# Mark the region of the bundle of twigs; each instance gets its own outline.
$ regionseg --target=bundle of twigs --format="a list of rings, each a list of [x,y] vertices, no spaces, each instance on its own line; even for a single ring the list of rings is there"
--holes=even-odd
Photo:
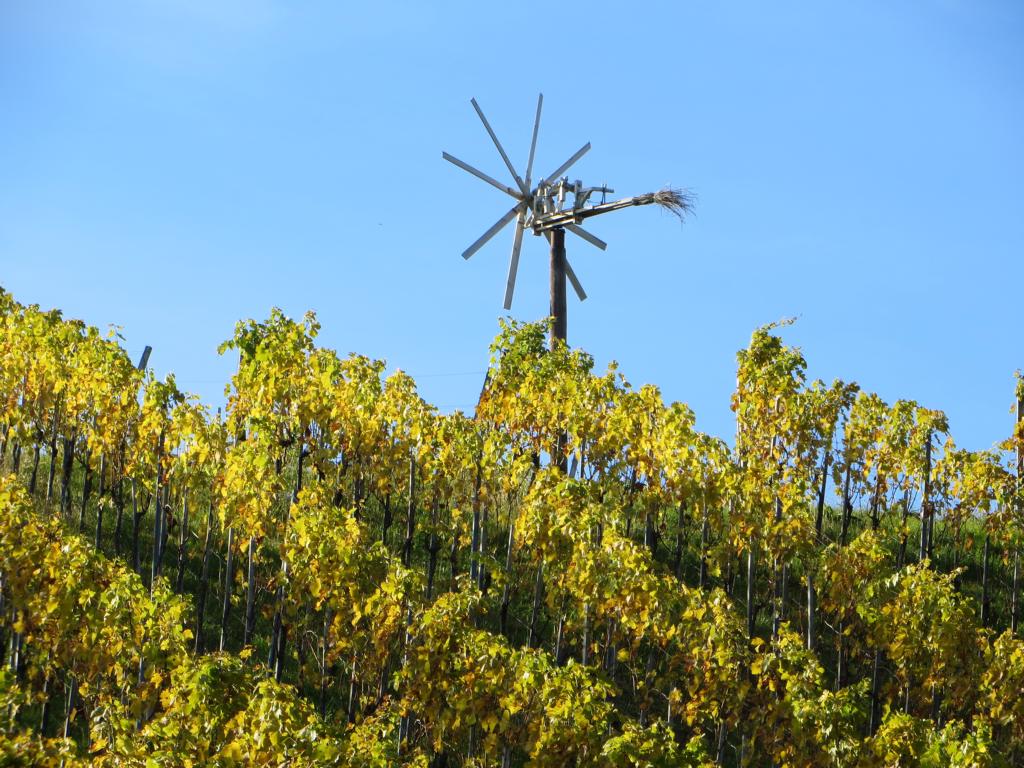
[[[687,215],[692,213],[695,201],[693,195],[686,190],[666,188],[665,189],[637,197],[640,204],[655,204],[675,215],[682,220]]]

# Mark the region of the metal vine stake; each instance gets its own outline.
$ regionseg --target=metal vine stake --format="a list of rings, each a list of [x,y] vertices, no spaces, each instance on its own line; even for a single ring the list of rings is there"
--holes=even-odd
[[[587,296],[578,278],[566,259],[564,233],[568,230],[599,249],[606,249],[607,243],[579,226],[585,219],[627,207],[655,204],[681,217],[692,210],[692,198],[684,190],[670,189],[606,202],[606,197],[615,191],[605,186],[587,188],[579,179],[571,182],[563,174],[591,149],[588,141],[557,169],[533,185],[532,174],[544,95],[539,94],[525,176],[519,175],[475,98],[471,103],[516,184],[509,186],[446,152],[442,152],[443,158],[515,199],[517,203],[462,253],[467,260],[514,219],[516,223],[504,299],[504,309],[511,309],[524,231],[528,228],[536,235],[545,237],[550,242],[551,343],[565,342],[567,329],[566,278],[582,302]],[[599,193],[602,201],[595,204],[590,199]]]

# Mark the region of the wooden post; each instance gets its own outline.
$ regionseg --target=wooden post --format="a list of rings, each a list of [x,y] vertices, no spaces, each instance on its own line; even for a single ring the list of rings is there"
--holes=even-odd
[[[36,491],[38,474],[41,452],[41,444],[45,437],[40,431],[37,441],[34,446],[33,453],[33,457],[31,473],[28,487],[30,495],[35,495]]]
[[[275,679],[280,683],[283,673],[284,657],[288,627],[283,622],[284,585],[288,580],[289,567],[287,560],[282,558],[281,566],[282,584],[278,586],[275,596],[275,608],[268,666],[274,671]],[[303,426],[298,432],[298,452],[296,468],[296,479],[293,491],[291,495],[291,504],[297,504],[302,487],[303,469],[305,454],[304,441],[307,427]],[[291,508],[286,512],[284,529],[287,536],[287,530],[290,519]]]
[[[77,434],[77,430],[73,428],[69,437],[65,437],[63,450],[60,505],[60,513],[63,518],[67,515],[69,506],[71,501],[71,477],[73,469],[74,451]]]
[[[483,582],[481,561],[483,548],[481,537],[481,519],[480,498],[481,476],[481,462],[478,458],[472,501],[472,518],[470,564],[470,577],[472,581],[482,588]]]
[[[897,567],[901,569],[905,565],[907,554],[908,534],[907,523],[909,515],[910,499],[911,489],[908,481],[907,486],[904,491],[901,513],[901,527],[900,540],[897,558]]]
[[[747,633],[748,639],[753,637],[755,630],[756,616],[754,604],[755,594],[756,558],[756,540],[752,536],[748,545],[747,558],[746,595],[746,617]]]
[[[209,504],[204,542],[198,594],[196,608],[195,643],[195,654],[201,654],[205,651],[204,636],[204,621],[208,589],[209,567],[211,540],[214,517],[214,504],[212,499]]]
[[[488,529],[488,508],[485,504],[481,509],[479,522],[478,545],[478,551],[481,561],[478,566],[477,577],[478,575],[478,587],[485,596],[489,589],[491,578],[490,574],[484,566],[483,560],[485,549],[487,542],[486,534]]]
[[[45,676],[42,691],[42,702],[40,712],[40,718],[38,732],[39,736],[46,737],[49,730],[49,720],[51,707],[52,687],[52,672],[48,671]]]
[[[584,621],[582,633],[581,652],[581,663],[585,666],[589,665],[590,661],[589,657],[590,645],[590,618],[589,603],[584,603]]]
[[[177,592],[182,593],[184,589],[186,557],[186,548],[188,543],[189,523],[188,487],[182,489],[182,517],[180,525],[177,558],[177,564],[175,584],[175,588]]]
[[[682,578],[682,559],[684,546],[685,528],[684,530],[686,507],[684,501],[680,501],[677,510],[677,528],[675,550],[673,557],[672,570],[677,580]],[[704,557],[704,529],[702,525],[701,546],[701,556],[700,567],[702,570],[705,564]],[[699,587],[704,588],[703,575],[702,571],[698,576]],[[706,526],[706,511],[705,513],[704,523]]]
[[[785,586],[787,570],[785,562],[780,563],[777,556],[773,563],[773,573],[772,577],[773,585],[772,609],[773,613],[772,622],[772,639],[777,638],[781,625],[785,608],[786,594]],[[781,524],[782,518],[782,499],[776,495],[775,504],[775,524]]]
[[[980,621],[983,628],[988,626],[989,621],[990,609],[989,578],[989,565],[990,535],[986,534],[984,541],[983,552],[982,577],[982,592]]]
[[[553,319],[550,334],[550,346],[553,351],[558,341],[565,345],[567,338],[566,264],[566,257],[564,240],[565,232],[560,226],[551,230],[550,245],[550,315]],[[552,461],[564,473],[568,467],[564,451],[567,441],[567,435],[562,431],[558,436]]]
[[[153,546],[151,562],[150,593],[152,594],[156,580],[160,573],[160,556],[162,533],[162,528],[164,513],[162,508],[160,495],[162,488],[161,482],[162,478],[161,465],[164,443],[164,435],[162,431],[158,440],[155,459],[155,487],[153,497],[154,510],[153,533]]]
[[[879,517],[880,507],[882,497],[883,475],[881,473],[877,474],[875,488],[872,497],[870,509],[871,531],[877,531],[880,523]]]
[[[539,643],[539,616],[543,595],[544,588],[543,569],[543,560],[537,565],[534,587],[534,592],[529,624],[529,631],[527,647],[532,648],[538,647]],[[586,620],[585,618],[584,633],[584,658],[583,663],[586,664],[587,628]]]
[[[130,484],[133,524],[132,531],[132,560],[133,568],[141,577],[142,573],[140,555],[140,523],[142,515],[139,511],[136,479],[131,477]]]
[[[97,500],[98,499],[96,514],[97,514],[95,533],[95,549],[100,550],[102,536],[103,520],[103,500],[106,490],[106,456],[102,452],[100,456]]]
[[[807,587],[807,625],[806,648],[811,651],[814,651],[816,646],[816,612],[817,604],[813,573],[808,572],[806,579]]]
[[[514,520],[510,514],[509,518],[508,541],[506,553],[505,568],[505,573],[506,577],[503,589],[499,613],[499,634],[509,637],[508,628],[508,615],[511,597],[510,588],[511,580],[510,576],[513,559],[514,531]]]
[[[710,526],[706,502],[704,505],[701,532],[701,556],[698,579],[699,586],[702,590],[708,586],[708,562],[707,557],[710,541]],[[677,573],[681,581],[682,578],[682,572],[680,568]]]
[[[115,507],[115,523],[113,535],[113,548],[115,556],[119,556],[121,551],[121,537],[123,525],[124,505],[124,450],[122,446],[116,470],[117,481],[112,483],[112,495]]]
[[[437,555],[440,548],[440,543],[436,534],[439,512],[439,503],[435,498],[431,505],[431,528],[427,546],[428,558],[426,574],[426,580],[425,597],[428,604],[432,599],[437,563]]]
[[[932,453],[932,436],[930,430],[927,435],[924,448],[925,452],[925,474],[923,480],[923,488],[921,508],[921,519],[919,553],[919,561],[923,561],[931,555],[931,528],[933,516],[930,497],[930,480]]]
[[[817,599],[813,573],[809,568],[806,579],[807,591],[807,631],[806,646],[808,650],[815,650],[817,634],[816,622]],[[821,467],[821,482],[818,490],[815,528],[817,541],[821,542],[826,493],[829,467],[831,462],[831,453],[827,444],[823,450],[823,457]]]
[[[49,452],[50,462],[47,475],[47,482],[45,499],[48,507],[52,498],[57,464],[59,428],[60,420],[60,399],[59,397],[57,403],[54,407],[54,412],[51,439],[49,445]]]
[[[255,602],[255,569],[256,545],[255,536],[250,535],[248,541],[247,589],[245,622],[243,633],[243,646],[249,645],[255,630],[256,619]]]
[[[234,535],[233,528],[229,528],[227,532],[227,550],[224,580],[223,601],[221,617],[219,650],[222,652],[226,650],[227,638],[227,627],[229,618],[231,602],[231,594],[233,590],[233,576],[234,566],[233,559]]]
[[[416,489],[416,467],[414,455],[410,455],[409,464],[407,507],[406,534],[403,545],[402,560],[404,566],[410,567],[415,528],[415,517],[416,503],[415,499]]]
[[[880,699],[881,661],[881,653],[877,648],[873,654],[870,696],[869,724],[868,731],[868,736],[874,736],[878,729],[880,722]]]
[[[567,338],[566,266],[565,237],[564,229],[557,227],[551,230],[550,269],[550,314],[553,319],[550,335],[550,344],[553,349],[557,340],[565,342]]]
[[[84,453],[84,476],[82,490],[81,505],[79,514],[78,527],[79,533],[83,533],[88,502],[91,494],[92,482],[91,452],[87,447]]]
[[[1014,553],[1013,564],[1013,570],[1011,592],[1011,632],[1016,635],[1019,620],[1020,606],[1020,553],[1018,548]]]
[[[71,738],[71,725],[76,713],[77,706],[78,690],[77,679],[72,676],[69,684],[65,718],[62,734],[65,739]]]
[[[848,464],[845,472],[844,485],[842,497],[842,507],[841,526],[839,542],[840,548],[845,547],[852,514],[852,502],[850,494],[851,474],[852,465]]]
[[[321,718],[326,718],[327,714],[327,702],[328,666],[326,660],[329,644],[329,630],[331,621],[330,612],[330,606],[324,608],[324,616],[322,632],[320,664],[321,668],[321,672],[318,707]]]
[[[1018,544],[1014,550],[1012,583],[1011,592],[1011,632],[1016,634],[1019,622],[1020,604],[1020,549]],[[1020,396],[1021,390],[1018,383],[1017,420],[1016,430],[1019,437],[1024,437],[1022,433],[1024,429],[1024,397]],[[1018,490],[1024,473],[1024,445],[1018,443],[1016,467]]]
[[[393,514],[391,506],[391,495],[387,494],[384,499],[383,508],[383,514],[381,540],[382,545],[387,549],[388,543],[388,537],[390,528],[393,522]]]

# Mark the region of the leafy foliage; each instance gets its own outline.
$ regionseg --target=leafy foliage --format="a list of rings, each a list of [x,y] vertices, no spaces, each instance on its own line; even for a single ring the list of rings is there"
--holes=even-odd
[[[385,363],[318,347],[316,316],[244,321],[221,349],[240,356],[224,415],[215,415],[176,385],[133,367],[113,335],[18,302],[0,289],[0,633],[7,660],[0,674],[1,760],[24,765],[710,766],[1003,766],[1024,761],[1024,647],[1018,635],[1022,429],[989,452],[958,449],[943,414],[906,399],[890,404],[852,383],[807,381],[805,358],[770,326],[757,330],[738,358],[735,445],[698,431],[693,411],[649,385],[634,389],[614,366],[597,373],[591,356],[563,345],[545,349],[546,325],[503,322],[476,414],[442,414],[421,399],[407,373],[384,376]],[[95,521],[91,543],[78,533]]]

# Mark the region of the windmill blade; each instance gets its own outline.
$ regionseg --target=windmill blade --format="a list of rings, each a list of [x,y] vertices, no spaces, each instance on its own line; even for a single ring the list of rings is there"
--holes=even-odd
[[[524,218],[521,213],[517,220],[507,280],[504,302],[504,310],[510,310],[511,309],[520,254],[524,230]]]
[[[499,152],[508,169],[524,195],[529,195],[529,190],[523,181],[516,172],[507,155],[474,97],[471,102],[489,135]]]
[[[566,260],[565,264],[566,270],[566,275],[573,287],[580,301],[586,301],[587,295],[584,290],[567,259]]]
[[[591,146],[589,141],[574,154],[574,155],[555,171],[545,178],[542,183],[549,183],[561,176],[567,170],[573,165],[585,154],[590,150]]]
[[[565,224],[563,228],[575,234],[587,242],[603,251],[607,249],[607,243],[576,224]]]
[[[453,156],[446,152],[442,152],[442,158],[493,186],[518,200],[522,198],[522,194],[516,190],[496,180],[490,176]]]
[[[464,259],[468,259],[473,255],[485,244],[514,218],[518,215],[523,206],[521,204],[514,207],[502,217],[468,248],[462,254]]]
[[[525,187],[529,190],[531,186],[532,170],[534,161],[543,101],[543,93],[538,95],[538,102],[529,155],[528,163],[525,176]]]
[[[565,258],[565,266],[566,276],[572,285],[574,290],[580,301],[586,301],[587,295],[571,266],[567,258]],[[545,239],[549,245],[552,243],[552,232],[548,230],[543,232]]]

